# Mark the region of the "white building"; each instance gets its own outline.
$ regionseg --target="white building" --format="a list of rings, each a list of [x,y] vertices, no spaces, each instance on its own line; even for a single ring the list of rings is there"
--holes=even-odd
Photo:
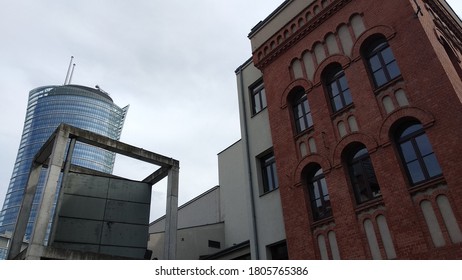
[[[218,154],[219,186],[215,187],[180,207],[178,213],[177,259],[287,259],[287,253],[281,204],[269,125],[268,114],[266,108],[266,97],[261,73],[249,60],[236,70],[239,102],[241,133],[243,138]],[[157,259],[163,259],[162,247],[156,244],[162,244],[163,238],[164,221],[162,217],[150,224],[150,239],[148,248],[153,251],[152,258]]]

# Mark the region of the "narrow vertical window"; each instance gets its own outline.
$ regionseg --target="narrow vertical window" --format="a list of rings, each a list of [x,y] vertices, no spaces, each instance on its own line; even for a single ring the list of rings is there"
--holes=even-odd
[[[313,126],[313,122],[312,118],[311,111],[308,101],[307,96],[302,88],[299,88],[297,92],[292,97],[292,106],[295,125],[297,134],[298,133],[302,132]]]
[[[329,97],[331,106],[334,113],[342,109],[352,103],[352,99],[350,91],[346,77],[344,72],[340,65],[336,64],[335,66],[330,67],[324,76],[324,80],[326,88],[328,92]]]
[[[309,180],[309,189],[312,211],[314,220],[319,220],[328,217],[332,215],[330,199],[326,181],[323,172],[320,167]]]
[[[267,107],[266,95],[264,86],[263,82],[259,82],[258,84],[254,86],[250,89],[252,97],[252,114],[254,115],[258,113]]]
[[[363,52],[366,61],[371,75],[374,81],[375,86],[379,87],[400,76],[401,74],[395,58],[390,47],[388,43],[384,37],[377,37],[368,41],[365,46]]]
[[[380,189],[370,157],[366,148],[362,145],[353,150],[352,150],[348,159],[348,167],[350,175],[350,178],[355,195],[357,204],[363,203],[380,196]]]
[[[260,159],[261,168],[262,172],[263,190],[263,193],[269,192],[273,190],[278,188],[278,179],[277,174],[274,154],[270,153],[261,158]]]
[[[442,171],[434,153],[430,142],[421,124],[416,122],[412,122],[402,126],[400,130],[398,130],[398,134],[396,139],[403,164],[406,169],[410,183],[414,185],[418,184],[442,175]]]

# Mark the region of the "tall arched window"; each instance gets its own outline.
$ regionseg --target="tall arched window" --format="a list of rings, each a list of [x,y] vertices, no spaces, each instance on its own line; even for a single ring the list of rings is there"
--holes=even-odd
[[[400,71],[395,58],[389,45],[385,37],[381,36],[375,36],[366,41],[362,48],[362,53],[367,63],[369,70],[370,74],[374,81],[375,87],[380,87],[385,84],[401,75]]]
[[[332,215],[330,200],[327,185],[323,171],[319,166],[317,170],[308,178],[309,191],[311,206],[314,220],[319,220],[328,217]]]
[[[332,109],[334,113],[342,109],[352,103],[352,99],[350,91],[345,74],[340,64],[335,64],[328,67],[323,74],[323,78],[329,97]]]
[[[430,142],[421,123],[415,121],[406,123],[400,127],[397,131],[395,139],[397,143],[402,161],[407,173],[409,180],[412,186],[442,175],[442,171],[434,153]]]
[[[292,105],[294,120],[296,128],[296,132],[299,133],[304,131],[309,128],[313,126],[313,122],[312,118],[311,111],[308,101],[307,96],[303,88],[297,88],[296,92],[291,96],[292,100]]]
[[[347,163],[351,182],[354,192],[357,204],[363,203],[380,196],[380,189],[370,157],[367,149],[363,144],[358,145],[349,151],[347,158]]]

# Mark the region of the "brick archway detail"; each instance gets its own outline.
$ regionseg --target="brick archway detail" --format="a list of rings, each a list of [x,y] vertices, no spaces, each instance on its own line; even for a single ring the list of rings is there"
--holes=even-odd
[[[325,174],[329,173],[332,167],[331,162],[325,157],[318,154],[311,154],[301,160],[295,169],[293,176],[293,181],[295,186],[301,184],[302,177],[302,173],[305,167],[309,165],[314,163],[320,165],[323,170],[324,174]]]
[[[334,149],[332,163],[333,161],[333,167],[335,168],[341,165],[342,158],[342,154],[345,148],[350,144],[356,142],[364,144],[369,152],[369,153],[373,152],[377,149],[378,145],[377,141],[372,137],[362,133],[351,133],[345,137],[338,143]]]
[[[383,121],[379,131],[378,139],[380,145],[384,145],[390,142],[390,138],[389,136],[393,126],[400,120],[404,118],[413,118],[419,120],[425,128],[431,126],[435,122],[435,118],[432,114],[421,109],[416,107],[404,107],[406,108],[401,108],[392,113]]]

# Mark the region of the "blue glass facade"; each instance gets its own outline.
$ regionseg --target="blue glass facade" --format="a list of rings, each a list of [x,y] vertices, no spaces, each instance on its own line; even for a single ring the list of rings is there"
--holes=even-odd
[[[30,91],[23,132],[15,164],[0,216],[0,232],[13,231],[31,166],[32,160],[34,156],[60,123],[64,123],[97,133],[119,141],[128,106],[121,108],[115,105],[107,93],[101,90],[77,85],[64,85],[62,86],[50,86],[40,87]],[[111,174],[115,159],[115,154],[96,147],[92,147],[82,143],[77,143],[73,156],[73,164],[78,165]],[[26,232],[26,238],[30,235],[36,215],[41,192],[45,177],[45,172],[42,172]]]

